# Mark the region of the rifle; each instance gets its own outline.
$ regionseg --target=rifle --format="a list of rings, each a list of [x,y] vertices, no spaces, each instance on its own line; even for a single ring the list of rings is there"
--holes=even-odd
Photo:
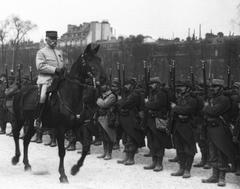
[[[230,89],[231,87],[231,70],[229,65],[227,68],[227,88]]]
[[[149,78],[148,73],[148,69],[145,59],[143,62],[144,69],[144,73],[145,85],[146,90],[145,93],[145,98],[148,98],[149,94],[148,79]]]
[[[147,67],[147,77],[148,75],[147,79],[148,77],[148,82],[149,82],[151,77],[150,73],[151,69],[151,62]]]
[[[201,61],[202,63],[202,68],[203,74],[203,78],[204,92],[204,99],[207,100],[208,96],[207,82],[206,77],[206,67],[205,63],[207,63],[203,60]]]
[[[33,79],[32,70],[32,66],[29,66],[30,80],[31,84],[33,84]]]
[[[193,90],[195,90],[195,80],[193,71],[193,67],[191,66],[190,68],[191,80]]]
[[[172,82],[171,84],[172,80],[172,67],[170,63],[169,65],[169,73],[168,84],[169,88],[172,88]]]
[[[7,64],[5,64],[5,68],[6,80],[6,88],[9,88],[9,84],[8,71]]]
[[[112,68],[110,68],[109,71],[109,79],[111,85],[112,83]]]
[[[125,74],[125,64],[122,64],[122,85],[124,86],[126,80],[124,79],[126,79]]]
[[[22,85],[21,76],[21,64],[18,64],[18,75],[19,87],[21,90],[21,83]]]
[[[176,88],[175,81],[176,83],[175,76],[175,60],[172,60],[171,70],[172,72],[171,71],[172,75],[171,81],[172,85],[173,98],[173,102],[176,102]]]
[[[122,87],[123,87],[121,83],[121,75],[120,64],[121,63],[117,62],[117,68],[118,76],[118,80],[120,84],[120,93],[122,96],[122,90],[123,92]]]

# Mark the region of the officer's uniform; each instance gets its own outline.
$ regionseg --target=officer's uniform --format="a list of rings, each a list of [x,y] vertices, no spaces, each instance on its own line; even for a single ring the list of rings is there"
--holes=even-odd
[[[41,92],[40,99],[40,103],[45,103],[47,88],[51,85],[56,68],[63,68],[64,65],[63,60],[62,52],[56,49],[52,49],[49,45],[45,45],[47,46],[43,48],[38,51],[36,57],[36,66],[38,73],[38,75],[37,84],[41,86]]]
[[[63,68],[64,65],[63,60],[63,56],[61,51],[51,47],[48,43],[46,46],[38,51],[36,57],[36,68],[38,72],[37,84],[38,84],[40,91],[40,96],[38,108],[37,113],[37,118],[34,122],[34,126],[37,128],[41,127],[41,120],[42,114],[44,110],[44,106],[46,99],[46,95],[48,87],[52,84],[53,78],[53,77],[56,73],[56,69]],[[57,40],[57,32],[55,31],[47,31],[46,33],[46,37],[48,37],[53,40]],[[51,137],[51,141],[46,145],[51,145],[52,147],[56,146],[56,140],[53,133]],[[41,134],[38,136],[41,137]]]

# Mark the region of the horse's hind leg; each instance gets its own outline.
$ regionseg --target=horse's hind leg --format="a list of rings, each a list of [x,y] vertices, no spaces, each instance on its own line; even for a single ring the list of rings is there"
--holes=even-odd
[[[68,179],[65,173],[64,164],[65,148],[64,143],[65,135],[64,137],[64,132],[58,131],[56,137],[57,135],[58,148],[60,161],[59,166],[59,170],[58,170],[60,174],[60,178],[59,179],[61,183],[68,183]]]
[[[12,131],[15,144],[15,155],[12,159],[12,164],[15,165],[19,162],[19,158],[21,154],[20,152],[19,141],[20,130],[21,130],[23,123],[23,121],[13,121],[12,126]]]
[[[79,170],[82,166],[87,155],[90,150],[91,140],[91,136],[92,138],[91,134],[86,127],[83,127],[83,136],[82,149],[82,153],[81,157],[78,161],[77,164],[76,164],[72,167],[71,172],[72,175],[76,175],[77,174]]]
[[[26,123],[27,125],[25,126],[29,129],[26,130],[26,134],[25,134],[23,143],[24,149],[24,155],[23,159],[24,167],[25,171],[31,170],[31,165],[29,164],[28,155],[28,149],[30,141],[35,132],[35,130],[33,126],[33,120],[30,121],[30,120]]]

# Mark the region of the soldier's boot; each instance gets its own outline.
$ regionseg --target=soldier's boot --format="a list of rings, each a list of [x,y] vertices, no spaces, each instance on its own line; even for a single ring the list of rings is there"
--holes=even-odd
[[[107,152],[105,158],[104,156],[104,160],[108,160],[112,159],[112,154],[113,144],[112,143],[108,143],[107,148]]]
[[[238,161],[236,170],[235,174],[236,176],[240,176],[240,161],[239,163]]]
[[[225,177],[226,174],[225,171],[221,171],[220,169],[219,174],[218,186],[222,186],[220,187],[226,186]]]
[[[163,169],[162,160],[163,162],[163,157],[161,156],[162,157],[157,157],[156,161],[156,165],[154,169],[153,170],[153,171],[158,172],[162,171]]]
[[[171,176],[183,176],[184,174],[184,168],[180,167],[179,168],[177,171],[178,172],[171,173]]]
[[[183,178],[190,178],[191,177],[191,173],[190,172],[192,167],[193,159],[195,159],[191,156],[188,156],[186,160],[185,168],[183,176]]]
[[[69,145],[66,149],[68,151],[75,151],[76,149],[76,143],[72,141],[71,141]]]
[[[171,176],[183,176],[184,175],[185,165],[185,156],[183,155],[179,155],[178,158],[179,162],[178,160],[179,164],[179,170],[178,168],[177,172],[171,173]]]
[[[4,131],[1,127],[0,134],[6,134],[5,129]]]
[[[203,167],[203,169],[211,169],[212,168],[211,164],[207,161]]]
[[[202,183],[217,183],[219,178],[219,173],[218,169],[214,168],[212,168],[212,174],[209,178],[205,179],[202,179]]]
[[[120,145],[118,140],[117,142],[115,142],[113,146],[113,150],[117,150],[120,149]]]
[[[130,165],[134,165],[135,163],[134,159],[135,153],[136,152],[128,152],[128,158],[129,156],[128,160],[123,164],[129,166]]]
[[[143,155],[145,157],[151,157],[152,155],[150,150],[149,152]]]
[[[234,161],[231,165],[230,171],[233,173],[235,173],[237,169],[237,161]]]
[[[51,147],[56,147],[57,145],[56,137],[54,133],[52,136],[52,140],[50,146]]]
[[[6,134],[6,123],[2,123],[1,127],[0,134]]]
[[[121,160],[117,160],[117,163],[121,164],[125,164],[126,161],[127,163],[129,156],[129,155],[126,151],[124,154],[124,158]]]
[[[178,162],[179,160],[177,155],[172,159],[167,160],[170,162]]]
[[[42,143],[42,131],[38,130],[40,131],[37,131],[36,139],[36,143]]]
[[[150,165],[146,166],[144,166],[145,171],[146,170],[150,170],[155,168],[157,162],[155,161],[157,161],[157,157],[155,156],[153,156],[152,159],[152,163]]]
[[[107,153],[107,143],[105,142],[103,142],[103,154],[99,156],[96,157],[99,158],[105,158],[105,157]]]

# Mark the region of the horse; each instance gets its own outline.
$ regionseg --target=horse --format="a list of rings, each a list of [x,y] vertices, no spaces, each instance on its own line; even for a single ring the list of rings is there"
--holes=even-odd
[[[101,60],[97,55],[100,45],[92,49],[91,44],[89,44],[84,51],[78,58],[71,68],[69,74],[65,74],[58,78],[53,80],[52,87],[49,93],[52,93],[48,97],[42,119],[42,127],[54,128],[58,144],[59,166],[58,170],[60,175],[59,179],[61,183],[68,183],[68,179],[65,173],[64,163],[65,151],[64,143],[65,133],[69,130],[77,128],[81,126],[76,124],[79,117],[83,109],[83,90],[89,87],[93,88],[97,85],[95,83],[106,79],[106,74],[103,69],[101,64]],[[36,114],[36,106],[30,106],[27,105],[37,101],[37,96],[38,90],[35,85],[26,91],[22,91],[15,95],[13,101],[13,106],[15,117],[15,122],[13,128],[13,133],[15,144],[15,154],[12,160],[12,164],[15,165],[19,162],[20,153],[19,142],[19,133],[24,123],[28,128],[23,140],[24,152],[23,162],[25,171],[31,170],[31,166],[28,159],[28,148],[30,141],[36,130],[33,125]],[[88,151],[83,150],[82,155],[78,162],[72,168],[71,172],[73,176],[78,172],[84,161]],[[90,78],[94,80],[93,85],[86,84],[86,80]]]

